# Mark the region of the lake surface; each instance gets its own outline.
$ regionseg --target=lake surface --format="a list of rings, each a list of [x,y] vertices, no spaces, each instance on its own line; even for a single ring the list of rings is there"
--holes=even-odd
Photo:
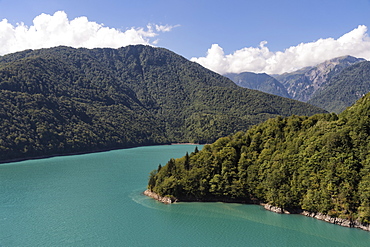
[[[171,157],[179,157],[194,150],[194,145],[161,146],[143,147],[105,152],[25,161],[0,165],[0,246],[370,246],[370,232],[342,227],[299,215],[282,215],[266,211],[261,206],[218,203],[181,203],[170,205],[165,205],[142,195],[147,183],[149,172],[157,168],[159,164],[165,165]]]

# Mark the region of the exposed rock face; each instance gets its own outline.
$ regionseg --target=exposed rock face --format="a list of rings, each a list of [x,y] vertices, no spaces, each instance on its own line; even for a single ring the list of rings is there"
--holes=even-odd
[[[326,88],[331,78],[339,73],[346,68],[360,62],[365,61],[365,59],[352,57],[353,56],[343,56],[326,61],[315,66],[307,67],[301,69],[290,73],[286,73],[279,75],[275,75],[271,76],[264,73],[258,74],[250,72],[244,72],[236,74],[234,73],[224,74],[236,84],[245,88],[253,89],[272,94],[305,102],[309,101],[313,97],[320,91]]]
[[[149,190],[145,190],[143,193],[145,195],[151,197],[156,200],[163,203],[168,204],[169,204],[173,203],[177,201],[175,198],[169,197],[163,197],[157,194],[156,193]]]
[[[345,110],[346,108],[351,106],[358,100],[370,91],[370,61],[364,61],[351,66],[344,69],[337,75],[331,78],[328,83],[324,88],[319,89],[311,99],[307,103],[320,107],[330,112],[339,113]]]
[[[318,90],[325,88],[329,81],[329,79],[338,74],[344,69],[352,65],[366,60],[361,58],[357,58],[350,56],[343,56],[326,61],[313,67],[307,67],[297,71],[290,73],[285,73],[281,75],[276,75],[275,78],[283,84],[287,90],[291,98],[301,101],[306,102],[311,99]]]
[[[283,214],[290,214],[292,213],[288,211],[279,207],[273,206],[269,204],[262,204],[265,209],[276,213]]]

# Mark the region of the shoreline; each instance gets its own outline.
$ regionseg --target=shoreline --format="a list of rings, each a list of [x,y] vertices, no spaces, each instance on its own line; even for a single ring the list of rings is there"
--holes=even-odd
[[[345,227],[353,228],[357,228],[366,231],[370,231],[370,224],[362,223],[356,220],[351,220],[334,217],[320,213],[309,212],[304,210],[288,210],[265,203],[255,201],[251,201],[251,203],[242,203],[243,204],[253,204],[262,206],[266,210],[276,213],[283,214],[298,214],[304,216],[313,218],[324,221],[328,223],[334,224]],[[172,204],[180,201],[173,197],[163,197],[152,191],[148,189],[143,192],[143,194],[165,204]],[[204,201],[190,201],[193,202],[206,202]],[[236,203],[240,203],[242,202],[233,202]],[[186,202],[191,202],[189,201],[183,201]],[[223,201],[227,204],[228,202]],[[215,200],[211,202],[216,202]],[[221,200],[217,202],[222,202]]]
[[[204,145],[206,144],[194,143],[170,143],[170,145]]]
[[[165,144],[150,144],[146,145],[131,146],[121,147],[117,147],[98,149],[94,150],[82,151],[59,153],[52,154],[40,155],[25,157],[16,158],[4,160],[0,160],[0,164],[17,162],[30,160],[41,159],[51,158],[56,157],[60,157],[72,155],[79,155],[95,153],[105,152],[123,149],[127,149],[141,147],[150,146],[163,145],[167,145]]]
[[[128,146],[124,147],[117,147],[98,149],[94,150],[82,151],[73,152],[61,153],[50,154],[44,155],[40,155],[25,157],[8,159],[4,160],[0,160],[0,164],[9,163],[19,162],[22,161],[38,159],[43,159],[55,157],[60,157],[72,155],[78,155],[94,153],[105,152],[123,149],[137,148],[140,147],[158,146],[177,145],[203,145],[205,144],[193,143],[159,143],[157,144],[137,145]]]
[[[283,214],[298,214],[304,216],[313,218],[324,221],[328,223],[334,224],[345,227],[354,228],[358,228],[365,231],[369,231],[370,233],[370,224],[362,223],[356,220],[352,220],[344,219],[338,217],[334,217],[324,214],[316,212],[311,212],[303,210],[293,210],[291,211],[267,204],[263,204],[262,206],[267,210],[273,212]]]

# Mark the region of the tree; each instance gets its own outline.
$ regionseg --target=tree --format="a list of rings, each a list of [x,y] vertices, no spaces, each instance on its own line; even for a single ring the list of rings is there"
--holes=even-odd
[[[184,163],[184,166],[185,170],[190,170],[190,158],[188,152],[186,152]]]

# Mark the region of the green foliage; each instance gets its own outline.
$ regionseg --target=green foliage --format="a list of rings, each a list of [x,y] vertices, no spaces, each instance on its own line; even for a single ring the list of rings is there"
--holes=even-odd
[[[0,57],[0,152],[0,161],[38,156],[92,151],[175,142],[193,142],[210,143],[218,138],[243,129],[277,115],[303,114],[310,115],[324,110],[306,104],[238,87],[231,81],[165,49],[139,45],[115,49],[77,49],[62,47],[21,52]]]
[[[332,216],[350,219],[358,219],[363,222],[370,223],[370,109],[370,93],[340,115],[333,114],[319,114],[309,117],[291,116],[286,118],[280,117],[270,119],[261,124],[254,126],[247,131],[221,138],[212,144],[204,146],[202,150],[189,156],[190,164],[190,169],[183,169],[183,158],[171,160],[171,165],[164,166],[155,176],[158,184],[150,189],[160,194],[168,194],[182,200],[219,201],[248,201],[254,198],[286,209],[300,209],[327,214]],[[171,188],[167,189],[165,184],[171,184]]]

